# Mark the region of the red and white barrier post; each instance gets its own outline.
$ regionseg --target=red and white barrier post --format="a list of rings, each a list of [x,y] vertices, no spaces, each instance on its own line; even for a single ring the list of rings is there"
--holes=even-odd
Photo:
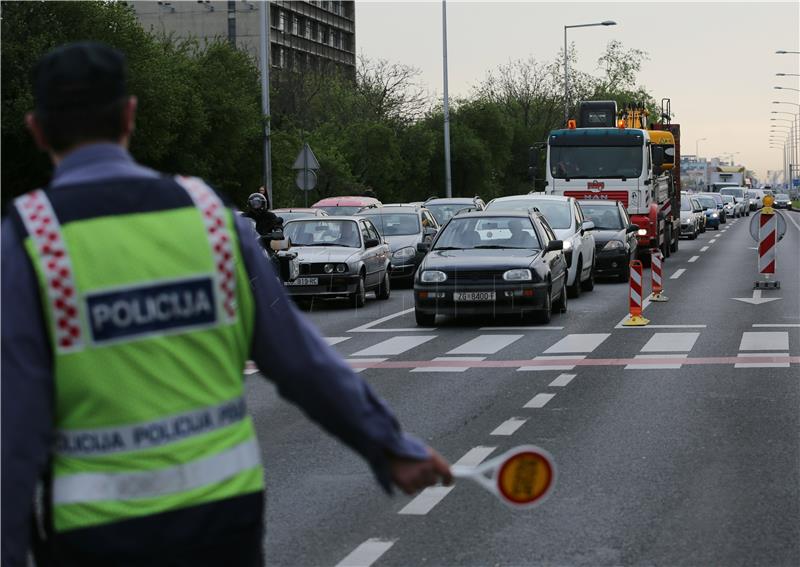
[[[652,292],[649,299],[654,302],[665,302],[670,299],[663,294],[663,257],[660,250],[656,249],[651,249],[651,282]]]
[[[772,208],[765,207],[759,216],[758,269],[759,276],[763,279],[754,283],[756,288],[765,288],[780,287],[779,281],[774,280],[776,269],[776,254],[775,254],[777,242],[777,217]]]
[[[621,324],[625,326],[642,326],[647,325],[650,321],[642,316],[643,292],[643,269],[641,261],[637,260],[632,260],[630,266],[629,317]]]

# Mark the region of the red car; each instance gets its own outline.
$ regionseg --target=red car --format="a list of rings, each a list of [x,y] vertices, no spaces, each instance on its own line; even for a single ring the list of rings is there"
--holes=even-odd
[[[375,207],[379,207],[383,205],[379,200],[371,197],[355,196],[342,196],[323,199],[312,205],[312,208],[317,208],[323,210],[330,215],[352,215],[364,208]]]

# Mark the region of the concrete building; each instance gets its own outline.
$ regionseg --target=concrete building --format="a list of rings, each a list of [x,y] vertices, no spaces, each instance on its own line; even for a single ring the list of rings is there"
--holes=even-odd
[[[692,155],[682,155],[680,161],[680,170],[682,189],[689,191],[698,191],[705,190],[708,184],[709,178],[709,165],[707,160],[698,156]]]
[[[323,72],[338,70],[354,77],[356,60],[355,21],[355,1],[270,1],[270,34],[271,63],[274,68],[297,70],[312,69]],[[197,38],[201,40],[224,38],[250,53],[258,62],[259,56],[259,25],[260,11],[266,3],[259,1],[215,1],[211,0],[161,1],[129,1],[145,30],[179,39]]]

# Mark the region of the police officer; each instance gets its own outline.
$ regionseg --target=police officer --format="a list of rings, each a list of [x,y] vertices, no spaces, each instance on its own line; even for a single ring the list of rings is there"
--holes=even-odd
[[[163,175],[136,163],[127,151],[138,101],[126,93],[124,57],[103,44],[82,43],[63,46],[44,56],[35,69],[33,86],[35,110],[25,118],[36,143],[49,154],[56,168],[49,187],[17,198],[2,226],[2,565],[25,565],[36,483],[43,477],[45,543],[38,551],[43,565],[262,565],[263,472],[252,420],[245,411],[242,372],[250,356],[277,386],[280,393],[365,458],[386,491],[394,484],[408,494],[451,477],[447,463],[433,450],[403,432],[386,406],[325,342],[291,304],[263,258],[248,222],[235,215],[201,179]]]

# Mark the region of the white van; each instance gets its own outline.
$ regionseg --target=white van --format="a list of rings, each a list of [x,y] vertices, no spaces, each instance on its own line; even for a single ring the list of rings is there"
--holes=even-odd
[[[750,210],[757,210],[763,208],[763,201],[765,194],[763,190],[757,189],[748,189],[745,195],[751,199],[750,206]]]

